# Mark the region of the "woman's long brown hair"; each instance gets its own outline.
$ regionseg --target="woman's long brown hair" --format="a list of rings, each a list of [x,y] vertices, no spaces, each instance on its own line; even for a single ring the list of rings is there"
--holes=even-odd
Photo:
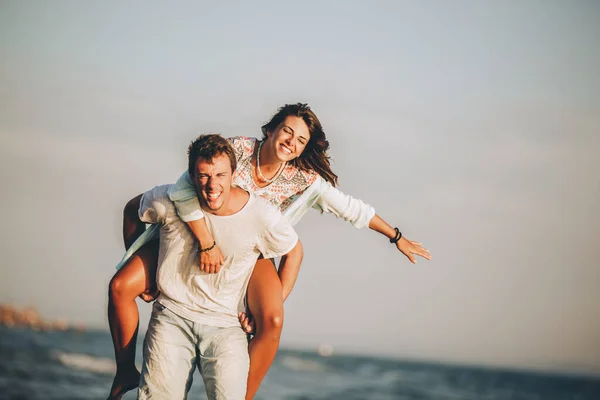
[[[263,140],[268,138],[268,132],[274,132],[277,127],[289,116],[295,116],[303,119],[308,127],[310,134],[310,139],[301,155],[290,162],[291,164],[304,171],[314,170],[324,179],[335,187],[337,184],[338,176],[331,169],[328,152],[329,147],[329,143],[326,137],[321,124],[317,117],[307,104],[299,103],[294,104],[287,104],[279,108],[277,112],[268,123],[262,126]]]

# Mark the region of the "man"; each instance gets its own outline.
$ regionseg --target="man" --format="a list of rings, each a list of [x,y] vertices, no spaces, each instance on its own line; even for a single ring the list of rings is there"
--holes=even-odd
[[[227,140],[218,135],[204,135],[193,141],[188,150],[189,173],[196,184],[197,195],[214,238],[218,241],[226,260],[218,273],[207,273],[199,270],[199,254],[213,247],[198,249],[198,243],[183,221],[178,218],[175,208],[168,196],[168,185],[157,187],[132,200],[126,210],[124,231],[140,232],[144,222],[161,225],[157,285],[161,293],[154,305],[144,345],[144,358],[138,398],[183,399],[190,389],[194,368],[198,366],[204,381],[209,399],[244,399],[249,368],[248,342],[237,315],[245,309],[244,300],[252,269],[261,254],[266,258],[283,256],[281,269],[301,261],[301,252],[296,233],[279,211],[264,200],[231,185],[236,165],[235,154]]]

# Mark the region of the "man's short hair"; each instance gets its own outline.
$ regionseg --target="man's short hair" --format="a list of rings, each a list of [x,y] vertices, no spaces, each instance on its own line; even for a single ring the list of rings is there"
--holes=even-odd
[[[232,172],[236,171],[237,163],[236,155],[233,148],[228,140],[224,138],[219,134],[206,134],[200,136],[191,143],[188,148],[188,172],[192,178],[193,177],[196,163],[199,158],[203,158],[204,160],[211,161],[216,157],[225,154],[229,158]]]

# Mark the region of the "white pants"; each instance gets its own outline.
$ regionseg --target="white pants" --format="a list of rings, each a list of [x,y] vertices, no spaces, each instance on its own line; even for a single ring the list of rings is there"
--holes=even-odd
[[[185,399],[192,383],[194,369],[198,366],[204,381],[208,398],[212,400],[244,400],[249,367],[248,341],[246,333],[239,326],[223,328],[199,324],[185,319],[174,313],[160,303],[155,301],[148,330],[145,337],[143,354],[144,358],[138,395],[138,399]]]

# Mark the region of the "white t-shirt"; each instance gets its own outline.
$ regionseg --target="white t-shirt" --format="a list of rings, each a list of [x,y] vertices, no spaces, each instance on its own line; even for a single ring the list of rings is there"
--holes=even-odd
[[[153,188],[142,196],[139,212],[139,217],[143,222],[160,225],[160,242],[157,275],[158,289],[162,292],[157,301],[183,318],[203,324],[222,327],[239,326],[238,313],[245,310],[245,300],[248,283],[254,266],[260,254],[267,258],[282,257],[294,248],[298,240],[297,235],[290,224],[277,209],[266,201],[251,194],[247,204],[238,212],[229,216],[216,216],[207,212],[205,215],[207,224],[226,259],[218,274],[209,274],[199,270],[198,242],[184,222],[179,219],[175,208],[168,196],[169,184]]]

